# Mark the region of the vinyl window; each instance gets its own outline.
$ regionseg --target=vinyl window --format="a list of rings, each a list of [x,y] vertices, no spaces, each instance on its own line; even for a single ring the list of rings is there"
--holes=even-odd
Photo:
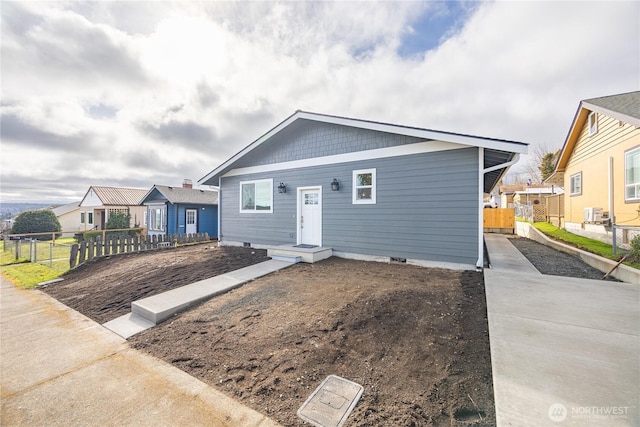
[[[625,153],[625,200],[630,201],[636,201],[640,200],[640,147]]]
[[[570,176],[570,196],[574,196],[581,195],[582,193],[582,173],[580,172]]]
[[[245,213],[272,213],[273,191],[273,182],[270,178],[266,180],[246,181],[240,182],[240,212]]]
[[[165,231],[165,212],[164,208],[148,208],[148,229],[152,231]]]
[[[353,193],[352,204],[376,204],[376,169],[366,169],[364,170],[353,170]]]
[[[597,133],[598,129],[598,120],[597,113],[593,112],[591,112],[588,117],[589,136],[595,135]]]

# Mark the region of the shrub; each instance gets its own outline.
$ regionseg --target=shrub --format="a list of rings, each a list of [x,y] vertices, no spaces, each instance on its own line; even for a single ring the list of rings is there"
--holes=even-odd
[[[640,262],[640,235],[637,235],[630,241],[631,249],[628,256],[629,260],[633,262],[638,263]]]
[[[109,218],[105,225],[105,229],[126,229],[130,228],[131,221],[131,217],[130,213],[113,212],[109,214]]]
[[[14,222],[11,230],[11,234],[44,233],[61,232],[61,226],[55,214],[50,210],[35,210],[33,211],[25,211],[18,215]],[[52,236],[50,235],[37,236],[38,239],[43,240],[48,240]]]

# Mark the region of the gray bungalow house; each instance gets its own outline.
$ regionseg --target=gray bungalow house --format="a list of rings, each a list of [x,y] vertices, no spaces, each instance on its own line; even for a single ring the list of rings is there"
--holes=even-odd
[[[218,195],[216,191],[208,191],[192,188],[190,180],[186,180],[181,187],[154,185],[143,198],[140,204],[146,206],[145,221],[148,236],[159,235],[208,233],[210,237],[216,237],[218,233]]]
[[[282,245],[331,248],[332,254],[340,257],[386,261],[399,260],[420,265],[460,269],[483,267],[483,195],[491,191],[510,167],[518,161],[519,155],[527,153],[527,144],[383,123],[298,111],[202,178],[199,183],[219,186],[219,240],[222,245],[239,245],[268,248]]]

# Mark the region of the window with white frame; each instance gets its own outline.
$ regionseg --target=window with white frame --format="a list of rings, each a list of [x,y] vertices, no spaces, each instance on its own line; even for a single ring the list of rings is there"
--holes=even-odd
[[[85,212],[80,212],[80,223],[83,224],[85,223],[85,216],[86,216]]]
[[[94,213],[92,212],[87,212],[87,222],[89,225],[93,225],[93,217]]]
[[[597,113],[595,112],[591,112],[588,117],[588,124],[589,134],[590,136],[596,134],[598,130],[597,121]]]
[[[376,204],[376,169],[366,169],[364,170],[353,170],[353,195],[352,204]]]
[[[573,196],[581,195],[582,193],[582,173],[580,172],[570,176],[570,195]]]
[[[625,200],[630,201],[640,201],[640,148],[636,148],[625,153]]]
[[[148,209],[148,229],[151,231],[165,231],[165,212],[163,207],[159,207],[155,208],[152,207]]]
[[[272,213],[273,191],[273,182],[270,178],[266,180],[244,181],[240,182],[240,212],[247,213]]]

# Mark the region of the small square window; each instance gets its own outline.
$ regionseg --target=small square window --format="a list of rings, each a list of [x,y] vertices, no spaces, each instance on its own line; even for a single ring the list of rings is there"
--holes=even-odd
[[[570,196],[574,196],[581,195],[582,193],[582,181],[581,183],[582,173],[580,172],[570,176]]]
[[[365,170],[357,170],[353,171],[353,204],[376,204],[376,169],[367,169]]]
[[[591,112],[588,117],[589,136],[596,134],[598,130],[597,121],[598,123],[597,117],[597,113],[593,112]]]

